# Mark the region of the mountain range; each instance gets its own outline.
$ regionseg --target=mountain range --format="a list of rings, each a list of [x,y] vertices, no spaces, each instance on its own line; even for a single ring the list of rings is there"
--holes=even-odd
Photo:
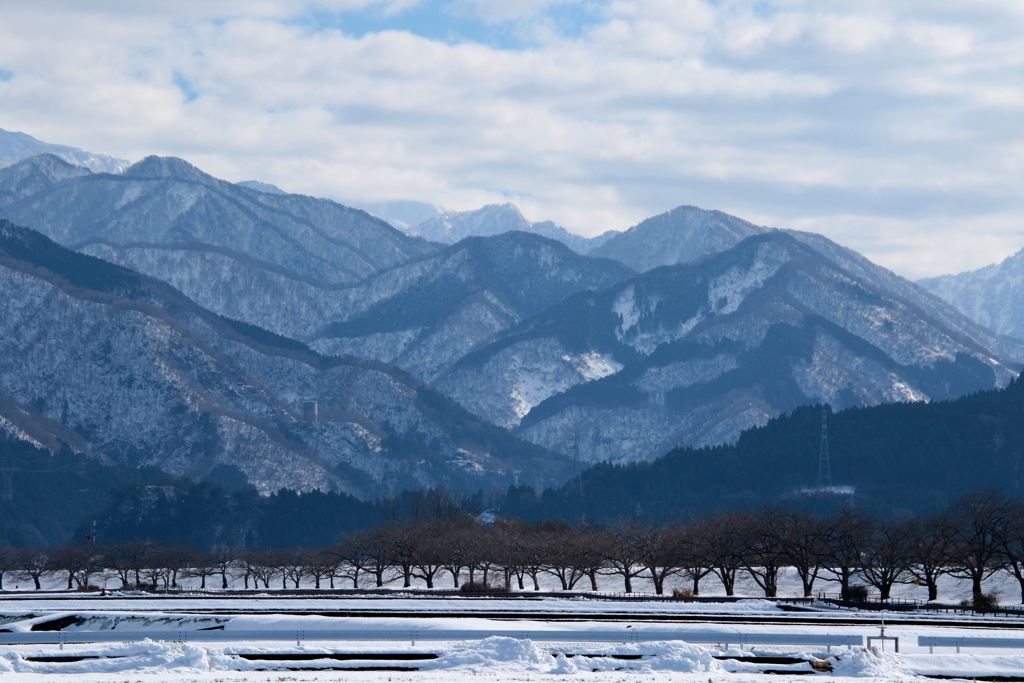
[[[211,313],[166,284],[102,260],[61,247],[39,233],[1,221],[0,228],[0,409],[6,429],[43,446],[55,440],[108,464],[152,465],[177,476],[253,485],[264,494],[281,488],[338,490],[365,497],[393,494],[407,487],[446,486],[459,489],[488,488],[524,479],[556,481],[565,475],[566,460],[478,420],[452,402],[397,368],[376,361],[321,356],[298,342]],[[312,412],[302,401],[317,401]]]
[[[646,460],[677,445],[701,446],[732,442],[745,430],[805,403],[827,402],[837,408],[873,405],[885,402],[944,399],[1006,384],[1017,374],[1011,362],[995,360],[985,345],[934,318],[917,305],[852,273],[783,231],[774,231],[745,239],[736,246],[698,263],[659,267],[601,291],[580,293],[505,332],[498,340],[462,360],[433,384],[466,407],[531,441],[568,454],[575,447],[586,462]]]
[[[92,153],[73,147],[42,142],[31,136],[20,132],[10,132],[0,128],[0,168],[4,168],[24,159],[43,154],[50,154],[56,156],[73,165],[83,167],[95,172],[119,173],[129,166],[130,162],[105,155]]]
[[[0,168],[0,284],[5,295],[0,303],[0,427],[55,451],[64,445],[106,463],[159,467],[170,474],[272,491],[282,488],[339,490],[365,499],[431,485],[475,491],[525,482],[538,488],[566,480],[576,462],[647,462],[676,447],[734,443],[745,431],[807,403],[828,403],[837,408],[947,399],[1007,385],[1024,363],[1024,342],[989,322],[979,323],[940,296],[817,234],[761,227],[724,213],[685,205],[597,239],[575,236],[550,222],[531,223],[510,203],[468,212],[444,212],[403,230],[365,211],[253,181],[229,184],[177,158],[149,157],[118,172],[96,171],[47,152]]]
[[[920,280],[919,284],[952,304],[968,317],[988,327],[995,333],[1024,339],[1024,249],[998,263],[972,271]]]
[[[616,231],[608,231],[591,239],[570,232],[550,221],[532,222],[526,219],[513,203],[488,205],[472,211],[448,211],[407,228],[407,233],[440,243],[453,244],[469,236],[489,236],[511,231],[531,232],[561,242],[579,254],[586,254],[606,243],[620,233]]]

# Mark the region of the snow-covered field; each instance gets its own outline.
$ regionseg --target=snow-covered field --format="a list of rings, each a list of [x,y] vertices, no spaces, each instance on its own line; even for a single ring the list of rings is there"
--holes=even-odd
[[[1024,649],[936,649],[934,655],[916,644],[918,636],[1024,637],[1024,620],[1013,617],[978,618],[941,614],[951,625],[934,625],[935,614],[880,614],[825,609],[812,615],[783,611],[773,600],[751,599],[735,603],[638,602],[548,598],[528,599],[413,598],[406,595],[375,597],[284,597],[267,594],[238,597],[56,594],[23,592],[0,594],[0,630],[29,633],[34,625],[66,617],[64,632],[201,630],[284,632],[351,629],[366,633],[365,641],[231,641],[214,643],[146,641],[127,643],[48,645],[0,645],[0,679],[16,681],[73,681],[112,683],[184,683],[188,681],[335,681],[398,682],[543,681],[570,679],[624,683],[636,681],[683,681],[687,683],[772,682],[801,674],[836,680],[852,677],[898,681],[927,676],[1024,680]],[[879,635],[882,615],[901,623],[888,625],[885,634],[900,638],[900,655],[887,643],[884,651],[797,646],[750,646],[722,651],[723,645],[686,643],[684,639],[653,642],[588,643],[583,632],[625,629],[712,633]],[[426,630],[481,630],[492,636],[472,641],[374,641],[373,631]],[[1016,583],[1006,576],[993,577],[986,589],[999,592],[1009,605],[1019,602]],[[955,603],[968,593],[966,584],[950,579],[943,583],[941,600]],[[522,631],[566,634],[565,642],[520,640]],[[783,664],[720,658],[785,655],[799,661]],[[900,597],[923,599],[919,586],[902,586]],[[782,585],[782,595],[796,595],[798,586],[790,576]],[[345,612],[349,615],[281,614],[285,611]],[[720,592],[714,581],[702,584],[703,594]],[[844,623],[852,615],[868,616],[870,623]],[[686,622],[653,621],[664,616],[690,617]],[[522,613],[522,618],[495,618],[493,612]],[[799,623],[798,618],[819,615],[822,623]],[[352,616],[352,612],[369,612],[374,616]],[[747,584],[744,593],[758,595]],[[600,620],[611,613],[617,620]]]

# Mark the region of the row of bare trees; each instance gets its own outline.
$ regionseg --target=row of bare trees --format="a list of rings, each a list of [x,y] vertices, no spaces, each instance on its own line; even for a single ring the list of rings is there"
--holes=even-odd
[[[137,542],[108,547],[72,545],[49,551],[0,551],[0,590],[6,575],[32,581],[36,589],[44,577],[60,576],[69,589],[88,585],[99,575],[127,586],[175,588],[182,579],[199,579],[199,586],[227,588],[238,580],[244,588],[301,588],[382,587],[396,582],[407,588],[417,580],[429,588],[448,586],[458,589],[464,580],[472,586],[539,590],[542,575],[553,576],[564,591],[576,588],[599,589],[599,582],[613,577],[630,593],[637,578],[649,580],[657,594],[663,594],[669,577],[684,579],[693,595],[699,595],[702,581],[714,576],[731,596],[740,576],[749,576],[769,598],[777,596],[781,572],[789,567],[799,576],[805,596],[812,596],[816,580],[836,581],[844,598],[854,598],[873,586],[884,601],[897,584],[912,582],[927,586],[929,601],[937,598],[939,577],[946,575],[971,581],[975,604],[984,604],[982,582],[996,572],[1005,569],[1018,579],[1024,604],[1024,505],[997,492],[965,495],[941,513],[925,518],[878,520],[849,508],[824,518],[780,508],[727,512],[680,522],[656,524],[633,520],[608,528],[552,522],[534,524],[508,519],[485,524],[464,513],[397,520],[346,536],[337,546],[312,550],[247,549],[219,548],[207,551]]]

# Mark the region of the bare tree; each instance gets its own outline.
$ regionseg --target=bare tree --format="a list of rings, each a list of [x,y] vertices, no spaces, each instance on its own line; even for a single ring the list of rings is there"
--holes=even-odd
[[[228,579],[228,575],[237,565],[237,560],[242,551],[224,546],[216,546],[210,554],[209,559],[216,571],[221,576],[221,588],[225,590],[229,587]]]
[[[49,574],[51,565],[49,553],[42,551],[25,550],[20,552],[18,556],[19,560],[17,566],[17,575],[33,581],[34,587],[37,591],[41,589],[41,578]]]
[[[540,538],[543,555],[545,559],[544,571],[559,579],[562,590],[571,590],[586,573],[580,566],[577,555],[579,539],[579,531],[564,522],[546,522],[540,525]]]
[[[3,581],[5,574],[17,570],[21,563],[21,557],[19,552],[12,549],[5,548],[0,550],[0,590],[3,590]]]
[[[182,578],[201,578],[200,589],[206,589],[206,579],[216,575],[220,572],[217,563],[213,554],[205,552],[195,551],[190,557],[186,566],[181,571]]]
[[[971,580],[974,603],[983,603],[982,582],[1002,567],[1002,530],[1013,516],[1015,506],[1005,495],[994,491],[981,491],[959,497],[949,511],[950,524],[948,528],[951,541],[948,554],[952,576]]]
[[[938,597],[938,578],[948,572],[949,552],[951,545],[947,516],[941,515],[923,519],[916,519],[909,522],[910,529],[908,531],[911,543],[911,560],[908,569],[915,582],[926,586],[928,591],[928,601],[935,601]]]
[[[913,528],[910,524],[902,520],[891,520],[877,524],[864,552],[863,574],[866,581],[879,590],[881,601],[889,600],[892,588],[896,583],[904,582],[910,571],[910,567],[913,561],[913,546],[910,534]]]
[[[695,522],[690,534],[699,552],[721,581],[727,596],[734,596],[737,573],[743,564],[742,520],[738,513],[728,512],[709,518],[705,518]]]
[[[1011,509],[1004,523],[997,527],[997,535],[1000,548],[1002,566],[1012,573],[1017,580],[1021,594],[1021,603],[1024,604],[1024,507],[1017,501],[1008,501],[1007,504]]]
[[[377,527],[351,534],[345,537],[344,542],[346,549],[346,560],[355,571],[352,577],[353,581],[353,587],[358,587],[358,572],[362,569],[373,575],[376,587],[383,587],[385,583],[385,575],[394,565],[393,548],[388,530],[384,527]]]
[[[822,571],[833,576],[828,580],[840,582],[841,597],[845,600],[852,599],[851,582],[863,570],[864,554],[874,532],[874,520],[855,509],[845,508],[826,520],[826,533],[822,556]]]
[[[703,536],[703,529],[700,521],[688,523],[677,529],[675,536],[683,572],[690,579],[692,594],[697,597],[700,593],[700,581],[714,572],[712,559],[707,550]]]
[[[785,563],[794,568],[800,578],[804,597],[813,597],[813,586],[821,567],[822,550],[825,545],[827,538],[825,526],[820,519],[801,511],[786,513],[777,541]]]
[[[49,569],[52,574],[65,574],[67,579],[67,589],[71,590],[76,582],[82,585],[87,584],[87,576],[95,565],[91,559],[95,552],[91,546],[76,544],[67,544],[52,551],[49,556]]]
[[[644,569],[652,581],[656,594],[660,595],[664,594],[664,583],[667,578],[682,571],[681,558],[676,540],[677,531],[675,526],[667,524],[650,524],[636,521],[629,524],[623,531],[625,540],[632,546],[638,565]]]
[[[756,512],[742,514],[740,524],[742,543],[741,555],[745,569],[760,587],[768,598],[776,597],[778,590],[778,578],[785,561],[779,540],[783,534],[787,513],[777,508],[765,508]]]
[[[598,544],[607,564],[609,573],[621,576],[624,583],[624,590],[627,594],[633,592],[632,580],[644,572],[644,568],[639,564],[634,547],[626,538],[624,525],[620,525],[614,532],[605,532]]]

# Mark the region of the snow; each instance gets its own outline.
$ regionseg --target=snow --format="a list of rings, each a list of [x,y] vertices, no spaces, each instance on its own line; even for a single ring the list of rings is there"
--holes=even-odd
[[[200,603],[209,610],[239,601],[189,598],[154,598],[134,602],[135,610],[103,613],[71,610],[43,615],[46,600],[25,602],[34,617],[19,626],[58,616],[78,614],[85,620],[73,628],[137,630],[166,630],[174,625],[187,630],[208,627],[212,618],[221,622],[226,632],[295,629],[315,630],[360,627],[368,634],[405,625],[422,631],[440,628],[489,628],[496,634],[480,641],[399,643],[366,641],[336,643],[227,642],[215,645],[147,640],[134,643],[67,646],[63,649],[38,645],[0,646],[0,675],[4,680],[34,682],[67,680],[109,683],[124,681],[183,683],[187,681],[428,681],[546,681],[561,677],[590,681],[669,681],[727,683],[779,680],[763,678],[765,670],[795,675],[813,672],[809,662],[818,659],[833,667],[831,673],[816,675],[833,681],[851,678],[892,681],[927,676],[974,678],[982,676],[1024,677],[1024,653],[986,650],[957,654],[950,649],[932,654],[916,645],[918,635],[965,633],[965,629],[911,623],[888,627],[886,634],[899,637],[902,654],[876,649],[855,648],[831,653],[788,647],[720,650],[677,640],[623,644],[573,642],[539,643],[514,637],[515,630],[582,631],[608,629],[609,622],[586,620],[586,609],[595,603],[607,609],[610,604],[550,599],[543,601],[563,614],[579,612],[580,620],[508,620],[446,617],[443,612],[477,602],[504,611],[516,603],[509,600],[426,600],[363,598],[363,607],[439,607],[437,616],[405,617],[340,617],[251,614],[223,616],[173,615],[147,609],[150,602],[174,603],[183,610]],[[709,619],[671,626],[679,631],[878,634],[878,626],[838,624],[831,626],[790,623],[715,623],[714,610],[749,614],[753,621],[767,610],[780,614],[772,601],[752,600],[734,604],[638,603],[644,610],[704,612]],[[792,664],[767,664],[718,658],[759,656],[786,656],[801,660]],[[309,602],[250,596],[246,604],[256,608],[280,608],[282,603]],[[416,672],[353,670],[366,667],[418,667]],[[970,635],[1002,634],[996,624],[987,628],[970,628]],[[261,655],[298,655],[301,661],[259,660]],[[320,600],[342,610],[355,600]],[[37,661],[47,657],[82,657],[79,661]],[[402,655],[436,656],[432,659],[401,659]],[[336,659],[341,654],[362,656],[358,659]],[[70,604],[92,602],[64,599]],[[8,622],[7,630],[20,625]]]
[[[83,645],[0,645],[0,677],[3,681],[113,683],[129,682],[182,683],[189,681],[364,681],[368,683],[572,680],[629,683],[636,681],[680,681],[686,683],[785,683],[763,675],[766,669],[791,675],[811,673],[809,661],[822,658],[834,670],[815,676],[837,682],[851,678],[892,681],[939,675],[970,679],[985,676],[1024,677],[1024,650],[935,648],[935,654],[917,645],[918,636],[1024,637],[1016,617],[973,617],[928,613],[860,613],[817,604],[814,616],[824,623],[801,623],[809,615],[784,612],[774,600],[751,598],[735,602],[617,602],[597,599],[545,597],[530,599],[476,598],[428,598],[397,590],[387,596],[291,596],[258,592],[236,595],[153,595],[134,591],[104,595],[41,591],[3,593],[0,629],[28,633],[33,625],[70,615],[76,619],[65,631],[194,631],[219,627],[224,632],[356,630],[366,634],[366,641],[296,641],[144,642]],[[874,650],[776,646],[723,647],[674,641],[616,643],[585,642],[585,632],[622,628],[722,635],[748,633],[878,636],[882,617],[887,620],[886,635],[900,638],[900,654],[893,653],[891,641]],[[373,631],[425,632],[441,630],[484,631],[492,636],[478,641],[371,641]],[[1016,582],[1005,573],[986,581],[985,591],[1000,593],[1008,604],[1018,602]],[[942,602],[955,603],[970,591],[969,583],[945,577],[939,587]],[[769,665],[716,657],[748,657],[757,655],[790,656],[803,662]],[[797,595],[799,585],[792,570],[786,570],[779,585],[783,595]],[[565,642],[522,640],[523,632],[565,635]],[[908,585],[896,587],[900,597],[923,598],[923,587]],[[302,661],[257,661],[260,654],[302,655]],[[42,662],[29,659],[58,656],[99,657],[75,662]],[[419,671],[354,671],[359,667],[417,667]],[[703,595],[722,594],[717,582],[705,580],[701,586]],[[748,595],[757,595],[754,585],[743,579],[737,587]],[[436,655],[435,659],[409,661],[393,655]],[[340,654],[358,654],[366,659],[335,659]],[[848,624],[852,615],[866,618],[867,623]],[[834,584],[821,583],[817,589],[834,590]],[[955,625],[935,625],[936,616]],[[615,621],[601,620],[599,614],[616,616]],[[638,579],[638,588],[649,591],[647,583]],[[322,616],[316,613],[342,613],[346,616]],[[674,618],[656,623],[656,615]],[[671,586],[686,584],[675,576]]]
[[[615,301],[612,308],[613,312],[619,316],[622,321],[616,332],[618,338],[622,340],[623,336],[627,332],[639,321],[641,313],[636,304],[634,287],[630,286],[623,290]]]

